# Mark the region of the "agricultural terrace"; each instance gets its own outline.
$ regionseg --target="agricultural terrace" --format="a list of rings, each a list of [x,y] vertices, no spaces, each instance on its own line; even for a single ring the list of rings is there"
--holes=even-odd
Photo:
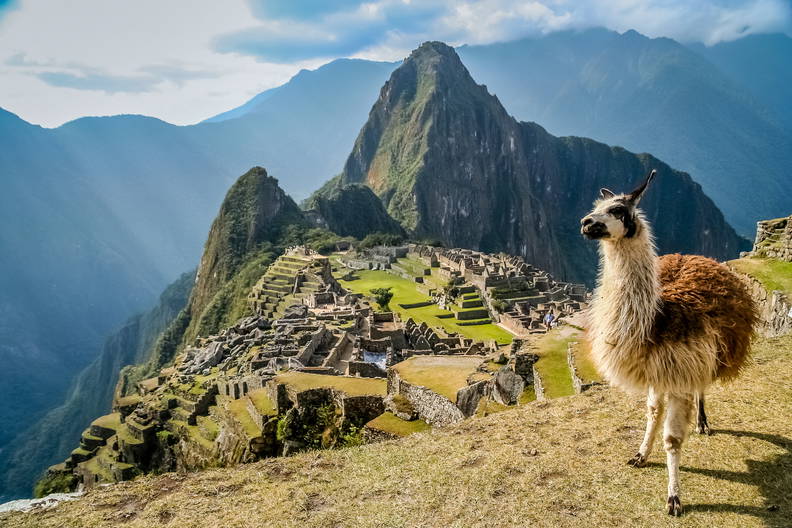
[[[390,303],[390,309],[397,313],[404,320],[411,318],[418,323],[424,322],[431,327],[442,328],[448,332],[458,333],[466,337],[481,341],[495,340],[500,345],[512,343],[512,336],[509,332],[490,322],[483,324],[464,326],[458,325],[454,317],[448,318],[452,312],[442,310],[436,305],[408,309],[402,308],[399,304],[410,304],[424,302],[431,300],[427,295],[419,291],[415,283],[386,271],[376,270],[355,271],[357,279],[350,281],[338,280],[348,290],[371,298],[370,289],[391,287],[394,295]]]
[[[535,368],[541,378],[546,398],[554,398],[572,395],[574,391],[571,374],[567,358],[567,350],[570,342],[576,341],[582,344],[578,347],[576,363],[580,377],[588,381],[597,381],[601,380],[590,358],[590,349],[580,330],[570,326],[562,326],[540,337],[536,343],[536,351],[541,358],[535,363]]]

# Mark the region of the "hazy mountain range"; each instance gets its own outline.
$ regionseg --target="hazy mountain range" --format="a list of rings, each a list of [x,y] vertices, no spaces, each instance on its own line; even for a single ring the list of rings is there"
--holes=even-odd
[[[105,337],[132,314],[154,304],[157,294],[181,273],[196,266],[210,221],[233,179],[253,165],[263,165],[295,199],[302,199],[340,172],[382,86],[398,64],[343,59],[297,75],[289,83],[263,93],[242,106],[193,126],[179,127],[140,115],[79,119],[55,129],[42,129],[0,109],[0,186],[0,240],[3,250],[0,259],[0,354],[7,367],[0,376],[0,398],[18,403],[0,411],[0,468],[19,437],[13,439],[62,399],[74,375],[97,356]],[[602,29],[487,46],[463,47],[457,51],[476,82],[486,84],[511,116],[536,122],[553,134],[586,136],[638,152],[650,152],[674,168],[688,171],[741,234],[752,234],[755,219],[788,214],[792,206],[792,180],[782,170],[792,165],[790,84],[781,82],[791,69],[790,38],[783,36],[752,37],[710,48],[681,45],[669,39],[648,39],[632,31],[621,35]],[[693,210],[671,207],[673,223],[690,222],[689,228],[714,220],[722,234],[728,232],[707,200],[696,197]],[[537,125],[519,125],[519,129],[549,145],[561,145]],[[591,199],[589,187],[577,189],[576,204]],[[625,181],[626,172],[613,172],[614,182]],[[363,204],[370,198],[344,191]],[[564,148],[575,150],[575,139],[568,139]]]

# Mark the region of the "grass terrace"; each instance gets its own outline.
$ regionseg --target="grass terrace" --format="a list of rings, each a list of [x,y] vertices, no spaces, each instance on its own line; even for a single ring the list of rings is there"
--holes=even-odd
[[[272,416],[276,415],[276,408],[268,395],[267,390],[262,388],[249,392],[248,395],[254,406],[259,413],[264,416]]]
[[[396,435],[402,437],[407,436],[411,434],[430,430],[432,428],[427,423],[420,419],[409,421],[403,420],[397,417],[390,412],[386,412],[366,424],[367,427]]]
[[[792,298],[792,262],[787,262],[774,259],[758,258],[744,258],[735,260],[729,262],[734,268],[740,272],[751,276],[757,279],[768,292],[778,290],[785,294],[788,298]]]
[[[117,430],[121,424],[120,417],[120,413],[117,412],[106,415],[100,417],[94,420],[92,424],[109,429]]]
[[[477,371],[478,367],[482,362],[482,358],[473,356],[414,356],[393,366],[401,378],[409,383],[425,387],[455,402],[458,390],[466,386],[468,377]]]
[[[284,383],[299,391],[320,388],[332,388],[343,392],[350,396],[377,395],[386,396],[386,380],[374,378],[365,378],[342,376],[336,376],[290,371],[277,376],[276,381],[280,383]]]
[[[568,326],[562,326],[542,336],[537,342],[538,353],[541,358],[536,362],[535,367],[541,378],[544,388],[546,398],[553,398],[568,396],[574,394],[571,376],[567,360],[567,352],[568,344],[573,341],[584,342],[581,332]],[[601,380],[594,367],[587,352],[589,346],[581,344],[580,349],[582,353],[576,358],[579,374],[583,379],[594,380]]]
[[[480,341],[494,340],[499,344],[509,344],[512,340],[512,334],[492,323],[477,325],[463,326],[457,325],[454,319],[440,318],[439,315],[454,314],[439,309],[437,305],[408,309],[401,308],[398,304],[412,304],[431,300],[428,296],[418,291],[414,283],[386,271],[376,270],[366,270],[354,272],[358,279],[350,281],[338,280],[346,289],[370,297],[370,290],[374,288],[391,287],[394,295],[389,307],[404,319],[411,318],[418,323],[423,322],[432,327],[444,329],[448,332],[458,333],[466,337]]]
[[[227,409],[242,426],[245,432],[249,437],[253,438],[261,436],[261,431],[250,415],[247,408],[247,401],[243,398],[232,400],[228,400]],[[201,436],[196,427],[197,436]]]

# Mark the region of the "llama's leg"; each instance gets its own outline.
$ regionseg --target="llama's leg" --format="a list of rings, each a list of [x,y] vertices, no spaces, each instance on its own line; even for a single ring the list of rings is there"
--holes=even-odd
[[[646,429],[643,441],[637,454],[627,462],[628,464],[635,467],[644,467],[652,450],[657,431],[664,412],[664,394],[657,392],[650,387],[647,397],[647,420]]]
[[[692,412],[693,400],[692,395],[672,395],[668,396],[667,414],[664,429],[664,446],[667,454],[668,488],[667,513],[678,517],[682,512],[682,508],[679,496],[680,487],[679,482],[679,469],[682,445],[686,437]]]
[[[697,422],[696,431],[700,434],[711,435],[711,429],[710,429],[705,411],[705,397],[703,391],[697,395]]]

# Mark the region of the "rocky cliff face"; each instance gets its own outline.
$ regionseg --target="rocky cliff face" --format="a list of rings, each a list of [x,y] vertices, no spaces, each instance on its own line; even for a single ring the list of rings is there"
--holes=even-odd
[[[592,282],[596,268],[596,247],[579,239],[578,221],[587,211],[601,186],[628,191],[650,168],[658,169],[657,183],[643,204],[656,233],[660,250],[700,253],[721,259],[735,256],[745,243],[724,220],[722,214],[689,175],[675,170],[648,154],[638,155],[584,138],[555,138],[537,124],[516,122],[486,88],[475,83],[453,49],[439,42],[427,42],[411,54],[384,85],[367,122],[358,137],[341,176],[342,183],[366,183],[383,201],[389,213],[417,237],[437,237],[448,245],[492,251],[502,250],[520,255],[560,277]]]

